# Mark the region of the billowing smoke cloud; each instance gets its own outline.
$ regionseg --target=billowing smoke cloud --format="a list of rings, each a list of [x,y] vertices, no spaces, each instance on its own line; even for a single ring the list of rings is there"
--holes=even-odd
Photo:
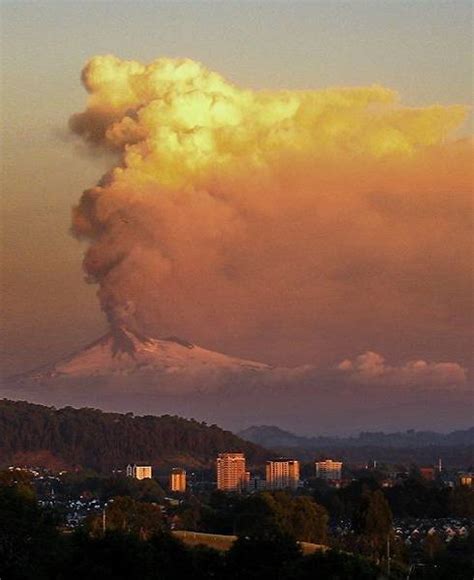
[[[380,86],[303,91],[255,92],[238,88],[192,60],[159,59],[148,65],[103,55],[90,60],[81,76],[89,95],[87,109],[71,118],[70,128],[94,146],[117,152],[121,161],[93,188],[85,192],[73,214],[73,232],[90,243],[83,263],[89,279],[99,284],[100,302],[112,325],[122,324],[155,335],[177,334],[211,347],[269,361],[285,363],[340,361],[341,355],[376,348],[393,355],[465,360],[470,326],[469,242],[471,171],[469,142],[449,139],[466,115],[462,106],[432,106],[417,109],[401,106],[396,93]]]

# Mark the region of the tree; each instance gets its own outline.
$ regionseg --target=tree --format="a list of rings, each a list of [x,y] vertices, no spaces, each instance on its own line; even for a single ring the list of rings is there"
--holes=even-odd
[[[205,546],[196,546],[191,550],[191,554],[193,570],[193,580],[202,580],[211,579],[220,580],[225,578],[225,557],[222,552]]]
[[[23,485],[15,486],[8,486],[0,485],[0,577],[11,580],[42,579],[47,579],[51,577],[51,571],[59,557],[61,541],[57,532],[53,515],[39,507],[33,492],[29,487]]]
[[[117,531],[138,536],[141,539],[148,539],[154,534],[161,532],[164,528],[162,513],[160,507],[156,505],[138,502],[129,497],[117,497],[112,500],[105,510],[104,514],[95,517],[90,523],[90,528],[94,536],[101,536],[103,526],[107,532],[112,531]]]
[[[279,492],[271,493],[265,492],[243,500],[238,507],[236,530],[239,535],[254,537],[261,539],[265,538],[270,539],[275,535],[286,535],[300,541],[323,543],[326,539],[328,516],[327,511],[308,496],[292,497],[287,492]]]
[[[447,579],[458,580],[472,580],[474,577],[474,532],[471,530],[467,537],[462,538],[458,537],[453,539],[448,545],[446,549],[440,552],[434,561],[435,566],[430,570],[432,580],[443,580]]]
[[[141,578],[145,580],[151,579],[150,552],[147,545],[136,536],[118,531],[110,531],[105,536],[97,537],[91,536],[83,530],[79,530],[68,538],[68,550],[67,557],[57,577],[61,580],[82,580],[86,578],[90,580],[127,580],[131,578]]]
[[[363,498],[359,510],[353,523],[355,530],[367,539],[372,549],[378,553],[379,555],[384,552],[386,543],[392,532],[392,514],[389,505],[381,489],[376,491],[367,493]]]
[[[196,497],[191,496],[187,502],[179,507],[176,512],[176,516],[178,520],[178,528],[183,530],[198,531],[202,518],[203,507]],[[220,530],[212,530],[218,533],[220,533]]]
[[[325,552],[319,552],[304,558],[294,570],[291,576],[292,580],[307,580],[320,579],[343,580],[376,580],[379,576],[380,570],[366,559],[356,555],[338,552],[334,550]]]
[[[227,554],[226,563],[227,573],[223,577],[227,579],[246,580],[258,580],[291,579],[289,568],[301,558],[301,552],[299,547],[292,536],[274,531],[272,537],[239,537]]]
[[[327,526],[329,518],[326,510],[315,502],[309,497],[302,496],[294,499],[292,509],[292,526],[294,535],[300,541],[316,543],[324,543],[327,539]]]
[[[450,507],[450,513],[457,516],[462,517],[474,518],[474,490],[466,486],[461,486],[452,490],[449,503]]]
[[[282,509],[278,510],[277,505],[271,494],[267,493],[262,493],[245,499],[237,506],[236,523],[236,534],[242,537],[249,537],[261,540],[269,540],[278,535],[285,534],[290,534],[289,526],[285,524],[282,515]]]

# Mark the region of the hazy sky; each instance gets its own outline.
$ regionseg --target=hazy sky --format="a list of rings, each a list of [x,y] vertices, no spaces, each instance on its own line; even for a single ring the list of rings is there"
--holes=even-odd
[[[68,133],[68,118],[84,108],[86,96],[79,75],[86,61],[95,55],[106,54],[146,62],[163,56],[192,58],[241,87],[260,89],[321,89],[330,86],[362,86],[378,84],[398,91],[405,106],[467,104],[471,103],[471,37],[472,15],[470,2],[402,2],[376,1],[340,2],[54,2],[2,2],[1,9],[2,225],[2,355],[7,373],[49,361],[95,338],[107,327],[95,296],[96,287],[84,284],[81,263],[85,247],[69,235],[71,207],[78,202],[82,191],[96,182],[112,162],[108,154],[91,152]],[[284,363],[302,363],[310,352],[278,344],[270,351],[264,347],[266,337],[261,335],[255,344],[227,338],[225,350],[266,360],[287,354]],[[456,362],[468,363],[458,342],[467,338],[455,332],[444,338],[448,355],[457,354]],[[360,354],[358,349],[340,353],[339,359]],[[219,337],[214,335],[206,346],[219,348]],[[432,354],[428,351],[415,353],[427,357]],[[467,134],[466,125],[458,134]]]

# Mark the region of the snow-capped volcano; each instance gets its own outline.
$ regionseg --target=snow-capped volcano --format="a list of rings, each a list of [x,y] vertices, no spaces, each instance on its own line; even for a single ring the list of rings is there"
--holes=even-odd
[[[229,356],[202,348],[179,338],[173,337],[162,339],[148,337],[131,331],[123,326],[111,331],[101,338],[80,351],[46,367],[23,375],[22,379],[28,378],[40,382],[47,380],[63,378],[110,377],[139,376],[146,377],[153,382],[159,378],[161,383],[166,377],[199,378],[211,375],[215,378],[219,375],[262,372],[271,369],[268,365]]]
[[[220,424],[226,427],[242,429],[256,423],[277,424],[292,431],[301,424],[318,426],[320,430],[331,432],[335,425],[352,425],[379,430],[381,424],[400,427],[400,417],[404,418],[404,427],[420,423],[420,419],[436,396],[440,409],[451,409],[451,414],[464,417],[466,426],[472,422],[472,395],[466,389],[438,388],[397,384],[387,405],[386,391],[369,375],[370,382],[362,383],[362,371],[349,372],[347,363],[341,368],[323,369],[308,365],[293,368],[275,367],[214,352],[176,338],[151,338],[122,327],[114,329],[98,340],[76,353],[40,369],[0,381],[0,396],[56,406],[94,407],[106,410],[144,414],[174,414]],[[444,414],[436,419],[441,427]],[[390,378],[395,371],[389,366]],[[414,369],[421,373],[419,364]]]

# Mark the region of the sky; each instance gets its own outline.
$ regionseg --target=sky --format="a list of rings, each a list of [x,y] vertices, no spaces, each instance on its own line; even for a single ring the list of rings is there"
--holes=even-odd
[[[108,324],[96,296],[98,282],[102,287],[102,309],[112,301],[116,312],[133,303],[134,323],[148,332],[180,335],[210,348],[274,364],[299,365],[306,363],[335,366],[346,360],[346,370],[360,378],[367,370],[363,353],[382,353],[398,370],[415,360],[458,365],[453,374],[470,367],[470,329],[472,322],[469,270],[468,184],[464,145],[428,153],[402,169],[399,162],[375,169],[372,150],[358,133],[353,140],[365,156],[357,171],[353,161],[330,166],[324,149],[319,172],[312,167],[313,142],[300,135],[303,154],[291,154],[279,143],[276,158],[262,155],[268,174],[238,164],[225,171],[188,172],[186,187],[228,191],[230,209],[201,206],[193,213],[174,214],[148,200],[143,190],[144,213],[135,213],[127,193],[123,194],[124,210],[147,233],[144,215],[156,218],[171,235],[153,241],[150,252],[164,245],[176,258],[176,275],[164,279],[142,266],[150,263],[143,252],[136,260],[138,276],[125,272],[111,281],[89,262],[88,272],[97,284],[84,283],[83,253],[98,244],[84,200],[72,224],[70,209],[78,204],[83,190],[94,186],[104,173],[116,165],[126,143],[102,141],[90,147],[90,134],[79,127],[70,132],[68,121],[74,115],[87,123],[93,110],[80,79],[85,63],[99,55],[116,55],[118,64],[130,60],[145,64],[160,58],[187,58],[224,77],[226,86],[237,87],[235,103],[246,102],[239,91],[251,90],[253,105],[238,105],[239,114],[252,116],[270,131],[257,102],[261,91],[269,95],[264,107],[277,103],[279,92],[322,94],[327,87],[381,87],[395,91],[404,108],[439,106],[439,133],[462,139],[470,133],[468,120],[458,123],[449,106],[471,104],[471,6],[469,2],[109,2],[2,2],[1,33],[2,200],[1,211],[2,320],[1,353],[5,375],[52,361],[105,333]],[[415,130],[426,133],[416,146],[436,146],[445,140],[429,136],[432,119],[421,115],[399,128],[403,138]],[[216,262],[214,248],[222,242],[226,247],[226,262]],[[352,127],[361,121],[357,106],[343,120]],[[91,90],[103,91],[101,61],[97,61],[98,81]],[[329,193],[315,205],[312,186]],[[383,114],[386,96],[370,95]],[[336,111],[341,97],[336,91],[328,102]],[[132,175],[124,180],[130,191],[138,191]],[[250,219],[241,223],[231,217],[239,211]],[[317,122],[308,114],[296,128]],[[259,136],[249,137],[250,148],[260,146]],[[126,107],[141,107],[148,97],[139,103],[127,102]],[[369,374],[378,359],[369,357]],[[217,232],[214,242],[206,237],[208,231]],[[344,183],[351,183],[349,198],[344,191]],[[238,225],[229,233],[229,220]],[[180,157],[185,167],[191,157]],[[101,104],[110,109],[106,96]]]

